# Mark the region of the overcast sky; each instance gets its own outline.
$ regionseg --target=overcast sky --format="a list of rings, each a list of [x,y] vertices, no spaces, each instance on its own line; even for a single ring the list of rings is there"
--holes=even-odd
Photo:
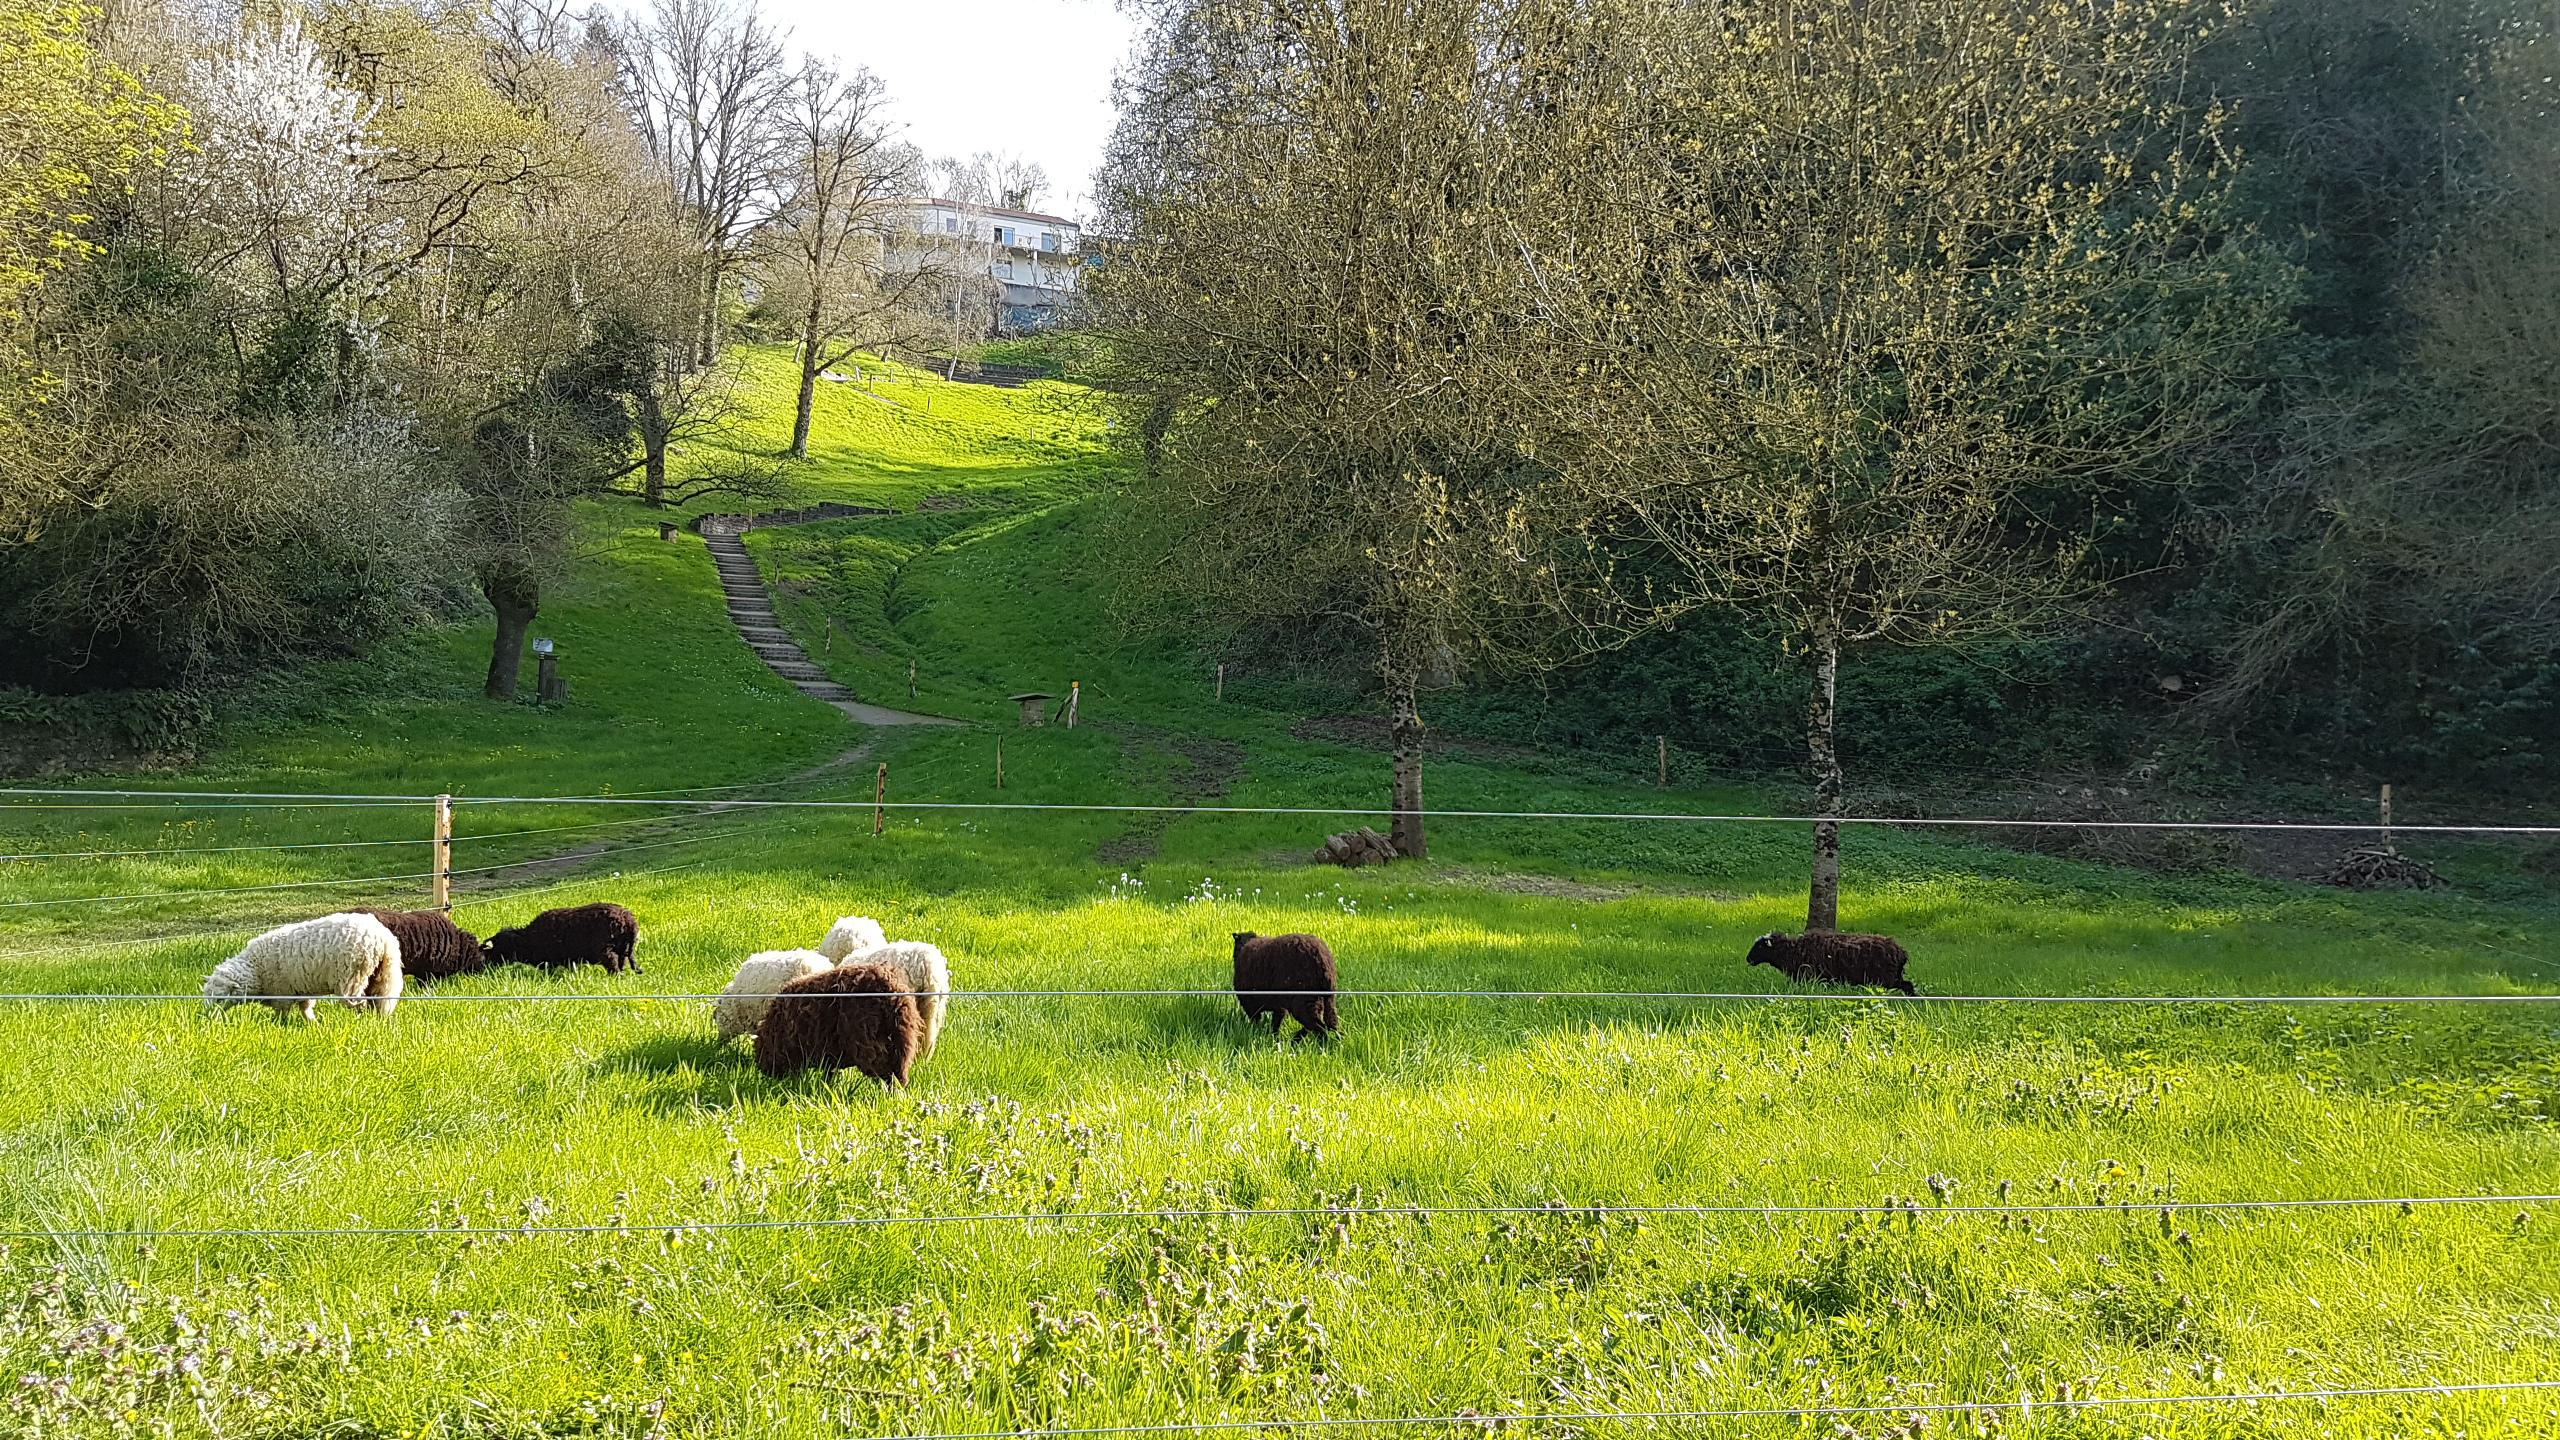
[[[1109,90],[1113,72],[1128,54],[1131,24],[1111,0],[799,0],[758,0],[758,8],[776,24],[790,29],[797,47],[850,68],[866,68],[882,79],[905,137],[931,156],[968,156],[983,150],[1019,154],[1044,166],[1053,187],[1040,208],[1082,219],[1086,213],[1090,182],[1113,121]]]

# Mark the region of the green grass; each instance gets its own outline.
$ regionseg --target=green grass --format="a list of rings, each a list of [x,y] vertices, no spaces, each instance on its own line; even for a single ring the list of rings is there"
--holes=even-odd
[[[1277,1046],[1215,996],[966,998],[910,1094],[843,1078],[768,1079],[711,1037],[705,1001],[749,950],[808,943],[848,910],[947,948],[962,989],[1218,989],[1232,930],[1323,932],[1356,989],[1783,990],[1740,960],[1751,936],[1800,916],[1803,835],[1778,826],[1444,820],[1431,864],[1349,874],[1305,865],[1319,816],[900,811],[882,837],[863,808],[653,819],[574,867],[475,891],[460,918],[484,932],[555,902],[615,897],[642,915],[647,975],[493,973],[440,985],[384,1023],[335,1011],[309,1030],[181,1003],[0,1004],[0,1228],[43,1231],[0,1256],[0,1371],[11,1434],[837,1436],[1286,1417],[1931,1403],[2560,1377],[2560,1209],[2516,1204],[2251,1214],[2177,1208],[2211,1198],[2514,1194],[2555,1189],[2560,1007],[1946,1004],[1350,997],[1337,1043]],[[577,688],[565,707],[478,700],[488,632],[464,627],[314,681],[302,718],[244,731],[199,770],[144,779],[158,789],[579,795],[784,781],[751,794],[868,798],[875,761],[903,800],[1149,803],[1217,788],[1231,804],[1344,806],[1383,797],[1383,756],[1292,734],[1280,692],[1234,687],[1224,705],[1180,646],[1117,638],[1084,563],[1100,449],[1073,392],[953,387],[910,377],[870,395],[825,389],[805,495],[896,505],[900,516],[750,534],[795,628],[868,698],[950,713],[973,729],[867,731],[775,682],[727,631],[699,540],[663,545],[641,511],[597,507],[580,573],[545,609]],[[2370,897],[2220,874],[2178,879],[1866,828],[1849,837],[1849,920],[1902,936],[1935,994],[2544,994],[2560,971],[2560,915],[2474,892]],[[401,884],[0,910],[0,989],[185,994],[237,935],[108,944],[418,895]],[[2548,1434],[2560,1400],[2515,1395],[2077,1411],[1931,1429],[2050,1436]],[[379,810],[6,811],[6,852],[416,837],[424,806]],[[420,868],[392,848],[0,864],[0,902],[327,880]],[[1434,805],[1478,809],[1655,810],[1666,797],[1593,761],[1456,754],[1430,768]],[[170,1228],[707,1224],[712,1221],[1141,1210],[1150,1219],[577,1235],[159,1239]],[[1533,1423],[1528,1434],[1837,1434],[1823,1423]],[[631,820],[630,812],[568,804],[462,811],[464,834]],[[1865,1206],[1865,1216],[1606,1217],[1573,1207],[1606,1204]],[[1080,728],[1011,729],[1006,692],[1085,682]],[[458,865],[550,854],[610,829],[463,843]],[[2105,1214],[1930,1214],[1951,1203],[2123,1202]],[[1526,1216],[1358,1215],[1362,1206],[1553,1204]],[[1776,798],[1742,788],[1670,796],[1680,806],[1747,814]],[[1195,1219],[1157,1211],[1298,1209],[1331,1216]],[[753,358],[772,417],[788,394],[768,354]],[[1855,1434],[1893,1434],[1897,1416],[1850,1416]],[[862,762],[787,780],[863,744]]]

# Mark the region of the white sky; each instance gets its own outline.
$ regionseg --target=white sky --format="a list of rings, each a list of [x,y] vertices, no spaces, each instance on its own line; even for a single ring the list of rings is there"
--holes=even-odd
[[[1090,183],[1114,120],[1109,91],[1114,70],[1127,56],[1133,34],[1130,20],[1106,0],[756,0],[767,19],[790,30],[795,48],[881,77],[890,100],[889,114],[929,157],[969,156],[983,150],[1022,155],[1045,168],[1052,187],[1038,208],[1080,219],[1089,213]]]

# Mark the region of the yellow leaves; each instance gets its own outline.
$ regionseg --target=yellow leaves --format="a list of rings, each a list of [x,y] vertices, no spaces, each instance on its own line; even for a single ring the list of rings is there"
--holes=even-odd
[[[77,201],[100,186],[158,159],[184,131],[183,113],[91,50],[85,28],[97,12],[70,5],[0,0],[0,136],[9,137],[0,147],[0,322],[16,316],[25,290],[94,249],[77,232],[93,218]],[[0,374],[27,374],[27,359],[0,338]],[[13,408],[12,397],[0,397],[0,415]]]

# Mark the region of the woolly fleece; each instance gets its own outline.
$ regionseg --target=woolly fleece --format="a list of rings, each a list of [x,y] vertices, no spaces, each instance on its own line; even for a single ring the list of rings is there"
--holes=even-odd
[[[304,1020],[317,1022],[317,999],[335,995],[354,1008],[372,1007],[378,1015],[391,1016],[405,985],[398,940],[379,919],[363,913],[339,913],[282,926],[257,936],[208,975],[204,988],[208,1010],[219,1010],[260,997],[286,997],[265,999],[283,1022],[298,1013]]]
[[[798,949],[755,953],[747,959],[715,1004],[714,1019],[719,1038],[724,1042],[742,1035],[753,1035],[762,1023],[773,996],[792,982],[834,968],[829,957],[814,950]]]
[[[832,963],[842,963],[857,952],[876,948],[889,942],[879,921],[864,916],[849,915],[837,919],[817,948]]]
[[[841,963],[874,965],[903,982],[904,988],[913,993],[924,1035],[915,1060],[919,1065],[931,1057],[944,1022],[952,985],[947,957],[936,945],[919,941],[892,941],[848,955]]]

